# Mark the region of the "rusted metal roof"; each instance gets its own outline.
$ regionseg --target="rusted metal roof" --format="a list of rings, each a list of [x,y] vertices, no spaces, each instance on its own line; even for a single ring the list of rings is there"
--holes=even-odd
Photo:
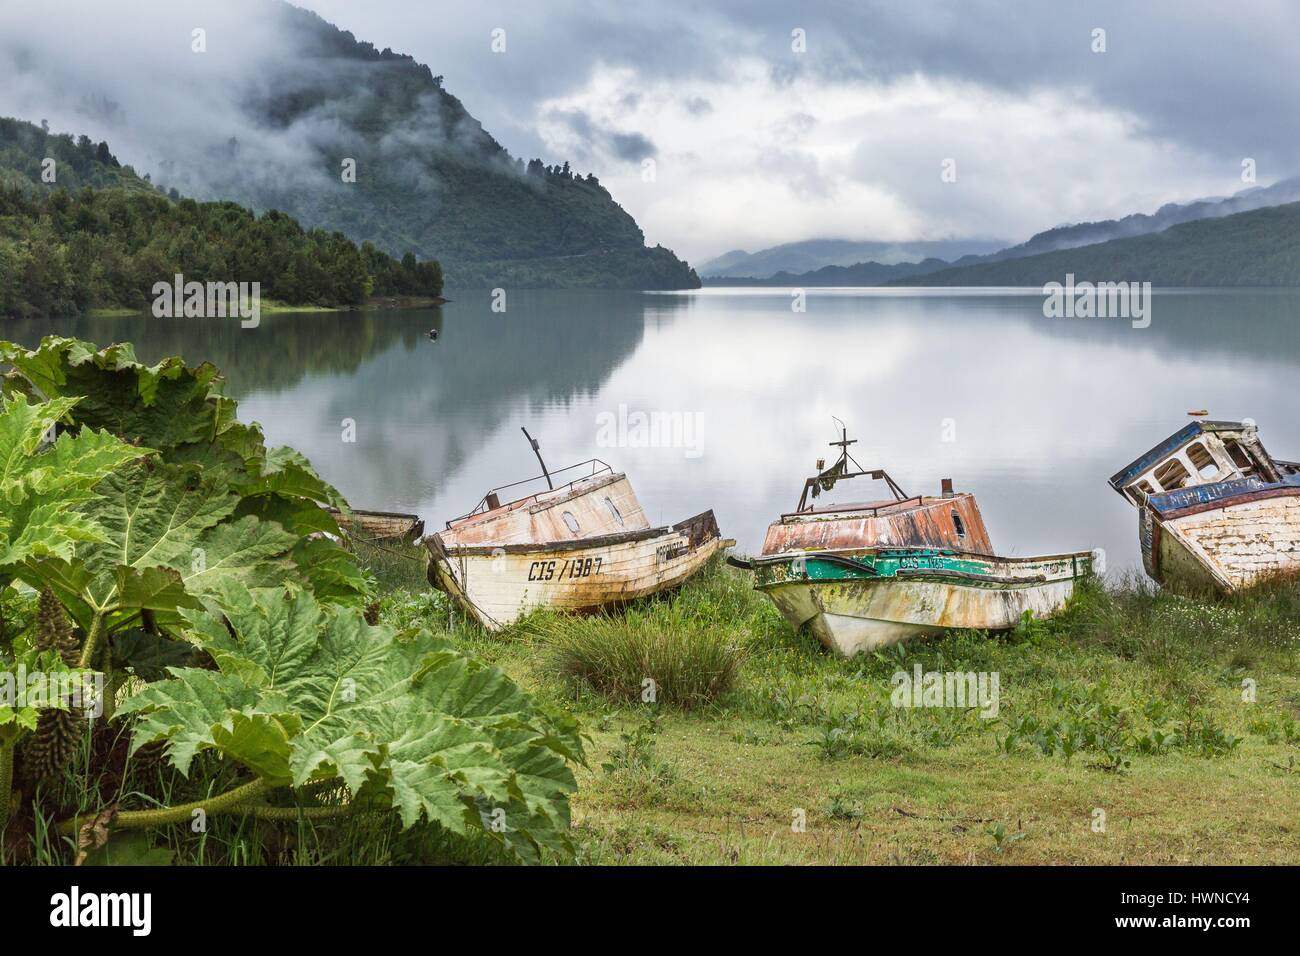
[[[925,497],[860,506],[838,506],[784,516],[768,528],[762,552],[767,555],[793,551],[846,550],[881,547],[943,547],[992,555],[993,549],[974,496],[966,492],[948,497]]]

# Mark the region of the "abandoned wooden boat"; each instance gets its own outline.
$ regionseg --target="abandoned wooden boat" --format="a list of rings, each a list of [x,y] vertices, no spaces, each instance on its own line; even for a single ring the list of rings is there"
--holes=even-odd
[[[1182,428],[1110,478],[1110,485],[1138,508],[1140,542],[1145,570],[1154,580],[1171,589],[1189,593],[1226,593],[1275,575],[1300,572],[1300,464],[1274,459],[1265,448],[1253,423],[1200,421]]]
[[[372,542],[393,541],[412,543],[420,539],[424,530],[424,523],[418,515],[380,511],[351,510],[346,514],[334,508],[327,508],[345,535],[351,537],[360,537]]]
[[[996,557],[973,494],[955,492],[950,479],[942,480],[940,496],[907,496],[883,469],[864,470],[848,452],[847,430],[842,431],[839,459],[829,470],[818,460],[818,473],[807,480],[797,509],[770,524],[760,557],[729,559],[732,564],[754,571],[757,588],[771,598],[793,629],[806,628],[830,649],[848,657],[908,638],[958,628],[997,630],[1014,627],[1027,611],[1036,617],[1050,616],[1068,600],[1077,581],[1092,571],[1091,551],[1029,558]],[[842,480],[863,477],[884,481],[893,498],[863,503],[816,507],[810,502]]]
[[[676,587],[693,575],[723,544],[712,510],[667,527],[652,527],[627,478],[597,458],[550,473],[538,453],[543,475],[491,490],[470,513],[447,522],[446,529],[424,539],[430,553],[429,580],[452,597],[458,606],[489,630],[501,629],[535,608],[546,606],[575,612],[611,606]],[[499,492],[544,480],[547,489],[502,503]],[[574,475],[567,483],[556,485],[556,476]]]
[[[733,562],[754,570],[757,588],[769,596],[793,628],[804,626],[827,647],[847,657],[876,649],[911,637],[954,629],[1003,630],[1016,626],[1027,612],[1036,617],[1049,616],[1065,604],[1079,579],[1092,570],[1091,552],[1024,558],[1005,558],[948,549],[916,548],[879,548],[778,554]]]

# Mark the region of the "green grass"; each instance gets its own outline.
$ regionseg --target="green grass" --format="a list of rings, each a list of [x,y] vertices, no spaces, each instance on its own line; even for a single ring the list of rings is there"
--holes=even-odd
[[[549,706],[574,711],[591,739],[573,807],[577,861],[590,864],[936,864],[1023,864],[1300,863],[1300,582],[1280,583],[1215,603],[1186,600],[1131,580],[1084,587],[1065,614],[1000,635],[956,633],[849,660],[833,657],[806,636],[793,633],[744,575],[717,562],[674,594],[634,605],[619,615],[578,618],[538,614],[502,634],[490,635],[450,610],[443,595],[427,588],[420,550],[391,549],[368,556],[358,549],[386,593],[378,613],[390,624],[445,630],[457,643],[507,672]],[[182,863],[331,863],[499,862],[479,846],[424,827],[402,832],[385,818],[287,823],[213,818],[205,835],[180,827],[152,834],[152,843]],[[215,761],[200,761],[188,782],[164,771],[146,751],[105,769],[106,780],[89,781],[70,771],[52,805],[67,813],[121,800],[142,807],[145,792],[183,802],[225,787],[227,770]],[[892,676],[918,665],[924,670],[998,673],[1000,696],[996,719],[985,719],[974,709],[893,707]],[[70,850],[34,822],[37,859],[68,860]],[[640,681],[665,662],[659,699],[642,704]]]
[[[710,863],[1300,863],[1300,583],[1290,581],[1210,604],[1169,595],[1134,579],[1084,588],[1064,615],[1001,635],[956,633],[845,661],[804,635],[794,634],[743,574],[718,564],[670,597],[631,608],[623,619],[534,617],[498,637],[458,622],[453,635],[546,699],[576,711],[593,739],[591,766],[580,771],[574,814],[580,861],[607,864]],[[732,688],[694,709],[620,703],[555,664],[551,644],[557,634],[593,645],[604,632],[619,649],[651,622],[681,621],[688,636],[713,628],[737,641],[742,650]],[[996,720],[982,719],[976,710],[891,707],[892,676],[920,664],[924,671],[998,672],[1001,703]],[[442,595],[396,593],[386,599],[383,613],[405,620],[446,621]],[[1244,700],[1243,681],[1254,681],[1254,703]]]
[[[688,710],[709,705],[734,687],[749,639],[746,628],[728,623],[727,594],[724,590],[693,589],[677,597],[648,601],[623,612],[590,617],[535,614],[519,628],[541,645],[545,670],[567,684],[579,695],[588,689],[616,704],[654,703]]]

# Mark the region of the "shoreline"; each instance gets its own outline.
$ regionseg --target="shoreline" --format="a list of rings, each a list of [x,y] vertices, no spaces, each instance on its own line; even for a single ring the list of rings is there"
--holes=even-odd
[[[427,297],[417,296],[371,296],[363,304],[341,306],[293,305],[273,300],[262,301],[260,308],[261,314],[306,313],[341,313],[380,310],[410,310],[435,308],[452,301],[440,295]],[[137,309],[119,307],[90,308],[85,314],[92,318],[150,317],[148,306]]]

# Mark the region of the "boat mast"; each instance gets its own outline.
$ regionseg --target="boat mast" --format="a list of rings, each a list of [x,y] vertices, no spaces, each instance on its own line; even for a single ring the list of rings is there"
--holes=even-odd
[[[821,470],[822,462],[818,462],[819,473],[806,481],[796,512],[803,512],[809,508],[808,500],[810,496],[816,499],[822,490],[829,490],[837,481],[866,475],[876,480],[884,480],[897,500],[902,501],[907,499],[907,495],[883,469],[866,471],[848,452],[848,446],[857,443],[856,439],[851,440],[847,438],[847,428],[841,420],[834,418],[836,422],[841,425],[841,440],[829,443],[830,447],[837,447],[841,449],[840,456],[831,468]],[[855,467],[856,471],[849,471],[850,464]]]
[[[525,427],[521,426],[521,430],[529,442],[537,458],[542,469],[543,474],[547,481],[549,489],[553,490],[554,487],[548,470],[540,453],[540,449],[539,442],[530,435]]]

